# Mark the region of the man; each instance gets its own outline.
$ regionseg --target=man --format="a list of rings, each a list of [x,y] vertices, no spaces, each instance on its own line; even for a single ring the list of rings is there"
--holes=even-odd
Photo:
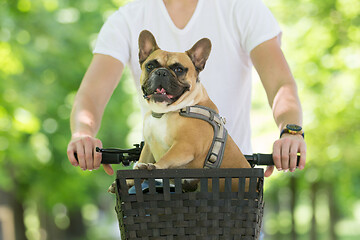
[[[86,73],[76,96],[71,116],[72,137],[67,151],[70,162],[75,166],[79,166],[84,170],[99,169],[102,154],[95,152],[95,147],[102,147],[101,141],[95,137],[99,129],[104,109],[122,74],[125,63],[132,69],[139,96],[142,96],[139,82],[140,70],[137,57],[138,51],[137,38],[142,29],[150,30],[155,36],[161,48],[166,50],[183,52],[199,39],[205,36],[212,41],[213,49],[206,66],[200,77],[211,98],[219,108],[220,114],[227,118],[227,129],[243,153],[247,154],[251,153],[250,136],[250,123],[249,119],[251,92],[251,68],[253,64],[259,74],[273,112],[274,119],[281,133],[281,138],[273,144],[273,157],[277,169],[292,172],[296,170],[297,153],[301,154],[299,169],[304,169],[306,157],[306,146],[300,126],[302,125],[302,112],[295,82],[280,47],[281,30],[270,12],[260,0],[185,0],[181,1],[171,0],[137,0],[121,8],[108,19],[99,34],[92,61]],[[104,165],[104,169],[110,176],[114,172],[110,165]],[[268,167],[265,173],[267,177],[272,174],[274,167]],[[74,152],[77,152],[79,163],[74,158]]]

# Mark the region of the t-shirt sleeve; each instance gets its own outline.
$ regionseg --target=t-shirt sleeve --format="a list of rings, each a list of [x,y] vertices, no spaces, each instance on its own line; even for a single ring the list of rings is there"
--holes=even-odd
[[[121,61],[124,65],[127,64],[130,58],[130,48],[129,44],[130,34],[129,27],[125,18],[120,9],[112,14],[106,21],[102,27],[98,35],[93,53],[97,53],[111,56]]]
[[[237,0],[235,6],[234,10],[235,18],[235,25],[239,33],[240,43],[245,51],[249,54],[255,47],[264,42],[277,36],[278,36],[280,41],[281,34],[281,30],[279,25],[269,9],[265,6],[262,0]]]

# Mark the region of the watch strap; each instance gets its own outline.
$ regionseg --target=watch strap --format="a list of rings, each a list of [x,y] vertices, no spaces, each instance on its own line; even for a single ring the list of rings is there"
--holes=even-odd
[[[284,133],[288,133],[294,135],[301,135],[304,139],[304,133],[301,129],[301,131],[294,131],[287,129],[289,128],[285,128],[281,131],[280,135],[280,139]]]

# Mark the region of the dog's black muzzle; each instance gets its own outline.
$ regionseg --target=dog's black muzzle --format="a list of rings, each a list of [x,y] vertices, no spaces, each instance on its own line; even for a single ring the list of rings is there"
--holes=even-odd
[[[177,81],[175,76],[173,76],[169,70],[165,68],[159,68],[155,70],[150,74],[149,80],[152,87],[151,91],[152,90],[156,90],[158,88],[162,88],[166,89],[169,93],[175,90],[176,90],[176,86],[174,86],[174,83]]]
[[[166,68],[162,67],[162,68],[155,69],[152,73],[150,73],[149,77],[144,83],[142,87],[145,99],[152,99],[157,102],[161,102],[165,101],[171,103],[176,101],[185,91],[189,90],[189,84],[180,82],[175,74],[171,73],[171,71]]]

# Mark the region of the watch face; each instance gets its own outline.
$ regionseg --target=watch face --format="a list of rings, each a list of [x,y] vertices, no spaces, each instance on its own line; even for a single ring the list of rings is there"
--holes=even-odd
[[[286,125],[286,128],[293,131],[301,131],[302,129],[302,127],[295,124],[290,124]]]

